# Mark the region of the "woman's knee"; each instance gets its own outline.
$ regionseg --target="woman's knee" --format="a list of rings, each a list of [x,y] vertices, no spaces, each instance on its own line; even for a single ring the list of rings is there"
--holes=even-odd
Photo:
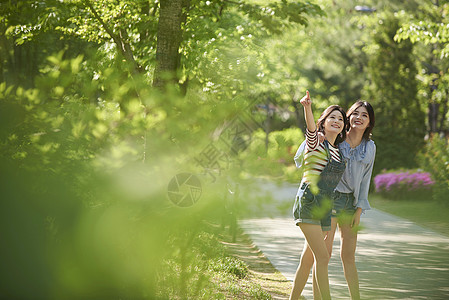
[[[319,264],[328,264],[330,260],[330,256],[328,252],[322,252],[324,253],[319,253],[315,254],[316,263]]]
[[[355,255],[357,243],[357,235],[353,233],[352,229],[350,227],[346,226],[342,226],[341,231],[342,234],[341,239],[341,251],[340,255],[341,259],[344,264],[348,264],[355,263]]]
[[[310,253],[304,252],[302,253],[300,261],[303,266],[311,268],[312,267],[314,262],[314,258],[312,253],[310,250]]]
[[[343,251],[342,249],[340,256],[343,264],[351,264],[355,263],[355,253],[352,251]]]

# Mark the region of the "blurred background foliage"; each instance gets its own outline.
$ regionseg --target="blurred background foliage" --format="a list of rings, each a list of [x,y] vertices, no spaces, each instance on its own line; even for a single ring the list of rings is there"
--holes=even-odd
[[[298,183],[293,157],[304,136],[303,112],[296,102],[309,88],[317,117],[329,104],[339,104],[346,109],[359,98],[373,103],[377,118],[373,136],[377,146],[375,175],[384,169],[421,168],[431,173],[435,182],[435,198],[445,198],[449,187],[447,146],[449,125],[448,24],[449,3],[445,1],[362,1],[318,0],[314,2],[257,0],[249,1],[144,0],[94,1],[87,0],[55,1],[9,1],[0,2],[0,129],[2,193],[1,209],[2,265],[1,295],[12,298],[209,298],[218,285],[211,272],[227,264],[217,238],[217,223],[231,224],[251,200],[251,189],[258,187],[252,179],[262,177]],[[172,203],[167,195],[168,183],[179,173],[195,174],[201,181],[200,200],[190,207],[180,207]],[[232,202],[240,186],[246,186],[238,204]],[[194,193],[184,185],[179,193]]]

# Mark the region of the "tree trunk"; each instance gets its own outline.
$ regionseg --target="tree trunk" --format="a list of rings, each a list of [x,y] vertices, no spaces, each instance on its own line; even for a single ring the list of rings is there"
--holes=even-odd
[[[292,100],[292,104],[295,110],[296,124],[297,122],[298,129],[299,127],[305,136],[305,126],[304,115],[301,111],[299,107],[298,102]]]
[[[117,35],[109,25],[100,15],[97,11],[93,3],[89,0],[83,0],[84,4],[88,7],[95,18],[101,24],[103,28],[109,35],[114,41],[118,49],[123,56],[128,62],[132,64],[133,68],[132,73],[134,74],[143,72],[141,66],[135,61],[133,53],[131,47],[127,41],[128,37],[126,31],[121,30]]]
[[[437,132],[437,124],[438,118],[439,104],[432,101],[433,102],[429,103],[429,112],[428,117],[429,127],[429,131],[432,133]]]
[[[434,94],[438,87],[436,82],[436,78],[435,77],[430,85],[430,101],[428,105],[428,109],[429,109],[428,113],[428,117],[429,131],[431,133],[437,132],[437,128],[439,111],[439,103],[437,103],[434,99],[435,95]],[[433,73],[437,74],[436,72],[432,72],[431,74]]]
[[[178,78],[176,72],[179,66],[179,51],[182,35],[181,25],[184,18],[183,13],[183,8],[188,8],[189,2],[188,0],[162,0],[160,3],[160,12],[158,25],[156,57],[156,65],[153,82],[153,87],[162,88],[168,83],[178,83]]]
[[[442,133],[447,131],[447,128],[444,128],[446,117],[447,112],[448,114],[448,104],[449,98],[448,94],[449,90],[446,89],[446,97],[443,103],[443,111],[440,120],[439,132]]]

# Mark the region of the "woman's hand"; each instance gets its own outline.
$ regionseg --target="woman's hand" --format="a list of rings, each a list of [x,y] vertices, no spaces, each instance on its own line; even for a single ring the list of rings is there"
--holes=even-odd
[[[322,132],[318,132],[318,138],[320,143],[324,142],[325,138],[324,134]]]
[[[305,108],[307,107],[311,107],[312,102],[309,94],[309,92],[307,89],[306,94],[300,101],[300,102]]]
[[[362,209],[361,208],[357,208],[357,209],[352,218],[350,226],[353,228],[356,227],[358,227],[360,223],[360,219],[362,211]]]
[[[312,102],[309,93],[308,89],[305,96],[300,100],[300,102],[304,108],[304,113],[307,129],[311,132],[315,132],[316,128],[316,126],[313,115],[312,110]]]

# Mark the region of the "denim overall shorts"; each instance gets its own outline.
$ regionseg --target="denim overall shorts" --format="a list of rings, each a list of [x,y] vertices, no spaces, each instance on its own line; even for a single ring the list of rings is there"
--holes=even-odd
[[[336,190],[334,192],[334,201],[332,213],[332,217],[344,218],[346,216],[351,216],[355,213],[357,208],[354,202],[355,196],[354,198],[354,193],[343,193]]]
[[[334,191],[342,176],[346,166],[345,161],[340,152],[340,162],[334,160],[330,154],[329,148],[327,139],[324,142],[328,157],[328,162],[327,164],[320,174],[318,182],[319,193],[315,195],[311,192],[308,182],[302,182],[298,190],[293,208],[293,215],[297,226],[300,223],[305,223],[321,225],[323,231],[329,231],[331,228],[331,224],[332,202]]]

